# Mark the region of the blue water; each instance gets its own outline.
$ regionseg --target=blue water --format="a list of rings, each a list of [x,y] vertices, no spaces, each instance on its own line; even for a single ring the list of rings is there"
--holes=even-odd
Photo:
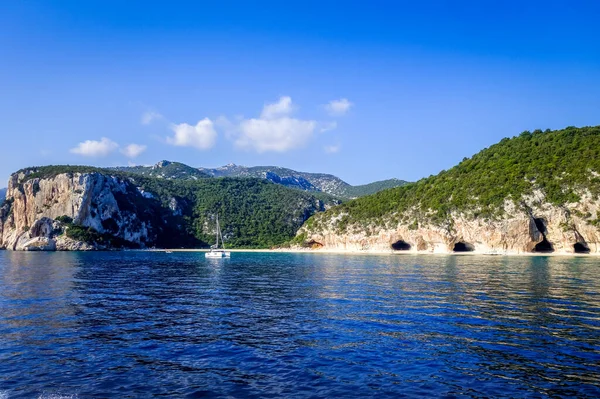
[[[19,253],[2,251],[0,255],[0,398],[71,398],[328,397],[600,397],[600,261],[593,258],[434,256],[345,256],[339,255],[234,253],[231,260],[206,260],[202,254],[125,252],[109,253]]]

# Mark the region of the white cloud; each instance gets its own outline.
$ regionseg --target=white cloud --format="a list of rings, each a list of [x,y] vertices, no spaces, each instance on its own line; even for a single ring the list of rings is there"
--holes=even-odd
[[[74,148],[70,149],[70,152],[76,154],[88,157],[103,157],[109,155],[119,148],[118,144],[111,140],[103,136],[100,141],[88,140],[80,143]]]
[[[144,125],[148,125],[157,120],[163,119],[163,116],[159,113],[152,111],[147,111],[142,115],[141,119],[141,123]]]
[[[213,122],[208,118],[204,118],[198,122],[195,126],[190,125],[186,123],[176,124],[171,124],[171,129],[175,133],[173,137],[166,137],[167,143],[175,146],[192,147],[202,150],[205,150],[213,147],[216,141],[217,134],[214,128]]]
[[[137,157],[147,150],[147,146],[145,145],[135,144],[133,143],[128,145],[121,149],[121,153],[125,155],[127,157],[132,159]]]
[[[336,153],[340,151],[341,147],[340,145],[328,145],[330,146],[325,146],[324,149],[325,152],[331,154]]]
[[[305,146],[313,136],[319,125],[315,120],[304,120],[291,117],[290,114],[294,111],[295,107],[290,97],[281,97],[278,102],[264,105],[260,118],[240,119],[233,123],[221,116],[217,121],[217,125],[224,130],[227,138],[234,141],[236,148],[255,151],[261,153],[270,151],[275,152],[284,152]]]
[[[354,104],[345,98],[340,98],[342,99],[334,100],[330,101],[329,103],[325,105],[325,108],[331,116],[340,116],[345,115]]]
[[[235,140],[235,145],[240,148],[247,149],[253,149],[260,153],[269,151],[280,152],[285,152],[292,149],[304,146],[309,141],[313,134],[316,126],[316,122],[309,120],[301,120],[288,117],[283,117],[276,119],[251,119],[242,121],[239,126],[239,135]]]
[[[337,128],[337,122],[335,121],[331,122],[323,123],[320,124],[320,132],[322,133],[333,130]]]
[[[282,96],[277,103],[267,104],[263,107],[263,110],[261,114],[261,119],[273,119],[291,114],[293,110],[293,107],[291,97],[287,96]]]

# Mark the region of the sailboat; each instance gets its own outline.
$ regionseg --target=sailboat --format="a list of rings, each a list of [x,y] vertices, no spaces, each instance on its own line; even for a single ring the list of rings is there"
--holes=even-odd
[[[209,252],[205,253],[205,258],[223,258],[231,256],[231,252],[224,250],[224,245],[222,236],[220,228],[218,215],[217,213],[216,220],[216,224],[217,228],[216,235],[216,244],[211,246]],[[219,237],[223,248],[219,250]]]

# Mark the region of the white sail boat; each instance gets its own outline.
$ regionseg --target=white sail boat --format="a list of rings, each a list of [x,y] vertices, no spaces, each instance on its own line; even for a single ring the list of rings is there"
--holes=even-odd
[[[206,258],[223,258],[231,256],[231,252],[224,250],[224,244],[220,228],[218,215],[217,213],[216,220],[217,229],[216,234],[216,244],[211,246],[209,252],[205,253]],[[222,249],[219,249],[219,238],[223,247]]]

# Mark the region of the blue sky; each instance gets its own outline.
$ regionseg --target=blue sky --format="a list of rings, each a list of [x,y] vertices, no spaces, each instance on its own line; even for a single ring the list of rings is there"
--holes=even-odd
[[[195,166],[216,167],[231,162],[244,165],[278,165],[304,171],[332,173],[355,185],[392,177],[413,180],[435,174],[503,138],[528,130],[600,124],[600,35],[596,26],[600,15],[599,2],[550,1],[290,2],[229,2],[17,1],[4,3],[0,15],[0,180],[5,182],[10,173],[25,166],[49,164],[87,164],[105,166],[154,163],[165,158]]]

